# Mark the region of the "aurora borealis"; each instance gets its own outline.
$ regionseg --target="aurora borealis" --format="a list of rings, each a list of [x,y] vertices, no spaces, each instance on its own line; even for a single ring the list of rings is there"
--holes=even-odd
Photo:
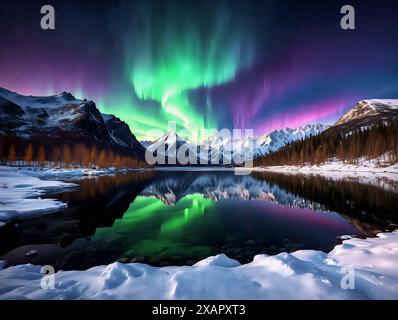
[[[141,11],[143,16],[150,17],[149,22],[145,21],[140,34],[132,42],[128,43],[126,71],[130,84],[139,100],[152,100],[158,102],[161,111],[160,118],[164,117],[162,122],[175,121],[182,128],[191,128],[195,130],[208,127],[215,128],[216,124],[210,115],[211,111],[211,104],[205,112],[209,115],[206,119],[202,111],[188,96],[190,91],[198,88],[209,87],[222,84],[233,80],[238,71],[250,65],[252,56],[251,41],[244,29],[240,29],[235,27],[236,19],[223,14],[212,16],[210,26],[204,26],[203,16],[195,13],[195,8],[191,6],[181,8],[184,12],[175,20],[175,14],[181,7],[172,4],[164,6],[161,11],[145,8]],[[138,43],[139,47],[134,46]]]
[[[330,123],[362,98],[398,98],[398,46],[397,1],[349,1],[356,9],[357,30],[340,30],[340,8],[346,2],[336,1],[290,1],[286,0],[244,1],[160,1],[52,1],[56,12],[56,31],[44,31],[40,29],[40,1],[15,1],[0,4],[0,31],[2,42],[0,50],[0,86],[23,94],[46,95],[69,91],[78,97],[94,100],[101,111],[115,114],[128,123],[139,139],[146,137],[149,129],[167,130],[168,121],[176,121],[178,129],[187,128],[193,130],[192,140],[196,140],[200,128],[225,128],[254,129],[257,134],[288,126],[293,127],[315,122]]]

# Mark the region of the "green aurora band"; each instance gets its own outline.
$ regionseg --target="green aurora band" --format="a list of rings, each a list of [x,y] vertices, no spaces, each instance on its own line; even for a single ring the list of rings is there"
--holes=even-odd
[[[242,17],[232,16],[228,11],[214,9],[212,16],[205,19],[197,12],[189,11],[183,15],[178,15],[174,6],[167,6],[164,12],[156,13],[145,10],[143,14],[146,18],[139,28],[130,34],[130,38],[126,45],[125,75],[138,101],[134,104],[128,97],[122,105],[122,111],[118,114],[128,121],[138,138],[151,140],[158,137],[148,135],[149,130],[157,129],[165,133],[168,129],[168,122],[175,122],[177,130],[185,129],[190,131],[190,137],[185,137],[197,142],[199,138],[199,130],[204,129],[214,129],[218,127],[211,116],[211,102],[205,106],[196,106],[189,96],[189,91],[219,85],[233,80],[239,70],[249,67],[253,61],[254,50],[249,31],[245,25]],[[158,108],[144,108],[141,103],[146,101],[157,102]],[[203,114],[203,108],[208,112]]]

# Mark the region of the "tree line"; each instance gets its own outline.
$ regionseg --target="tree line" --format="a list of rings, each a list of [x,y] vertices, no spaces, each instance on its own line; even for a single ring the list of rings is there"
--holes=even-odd
[[[388,164],[395,164],[398,159],[398,125],[395,121],[388,123],[381,123],[374,126],[363,128],[359,128],[349,132],[338,132],[335,130],[327,130],[319,135],[313,136],[306,139],[290,143],[280,149],[276,152],[254,160],[254,166],[261,166],[293,165],[316,164],[320,164],[335,159],[351,164],[357,164],[360,159],[373,160],[379,163]]]
[[[101,149],[94,145],[90,147],[82,143],[74,145],[64,144],[57,147],[46,147],[42,145],[37,146],[31,143],[23,143],[16,141],[7,142],[0,139],[0,145],[1,149],[0,160],[2,164],[13,166],[51,166],[65,168],[79,167],[90,168],[105,168],[109,167],[120,168],[137,168],[148,167],[146,162],[131,156],[122,155],[111,149],[101,148]]]

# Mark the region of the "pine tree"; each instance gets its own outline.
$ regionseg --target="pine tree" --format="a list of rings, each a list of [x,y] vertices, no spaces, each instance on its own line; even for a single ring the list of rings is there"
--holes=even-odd
[[[38,152],[38,154],[37,159],[40,166],[44,166],[45,165],[46,157],[46,152],[44,147],[42,146],[40,146]]]
[[[101,150],[99,154],[97,163],[99,167],[103,168],[107,166],[106,152],[103,150]]]
[[[24,160],[26,165],[31,165],[33,160],[33,153],[34,151],[33,146],[30,142],[25,152],[24,156]]]
[[[2,137],[0,137],[0,161],[1,163],[4,159],[3,158],[3,147],[4,145]]]
[[[121,166],[121,157],[118,155],[116,155],[114,160],[113,162],[113,166],[116,168],[120,168]]]
[[[112,166],[115,158],[114,152],[112,150],[108,150],[108,152],[106,154],[106,166]]]
[[[83,152],[82,165],[87,168],[88,167],[90,166],[91,155],[90,154],[90,150],[85,147]]]
[[[62,160],[63,164],[65,167],[69,167],[71,165],[72,159],[72,153],[70,148],[69,145],[65,144],[63,147],[62,154]]]
[[[15,163],[17,159],[17,156],[15,148],[13,144],[11,145],[10,146],[8,151],[8,155],[7,159],[10,165],[16,164]]]
[[[91,148],[90,153],[90,164],[91,166],[95,166],[98,160],[98,152],[96,147],[95,145]]]
[[[53,161],[55,166],[61,166],[62,158],[62,152],[60,148],[56,147],[53,151],[51,156],[51,160]]]
[[[73,153],[72,158],[73,164],[78,166],[82,166],[84,154],[85,154],[86,147],[82,144],[78,144],[73,147]]]

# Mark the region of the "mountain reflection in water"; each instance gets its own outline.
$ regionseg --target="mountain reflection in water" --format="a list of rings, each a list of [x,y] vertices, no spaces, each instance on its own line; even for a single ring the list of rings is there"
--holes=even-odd
[[[143,262],[161,266],[170,265],[192,264],[211,255],[223,253],[242,262],[252,261],[254,255],[262,253],[273,254],[301,249],[330,250],[338,243],[336,237],[345,234],[361,236],[371,236],[381,231],[394,229],[397,225],[398,194],[394,182],[387,188],[363,184],[353,179],[333,180],[318,176],[290,175],[278,173],[254,173],[248,176],[237,176],[230,172],[141,172],[98,177],[76,181],[80,186],[77,191],[50,196],[68,202],[68,208],[64,211],[35,219],[23,220],[0,229],[0,260],[7,260],[9,264],[33,263],[38,264],[50,264],[59,269],[83,269],[100,264],[107,264],[117,260],[124,262]],[[35,258],[25,258],[25,252],[35,248],[39,253]]]

